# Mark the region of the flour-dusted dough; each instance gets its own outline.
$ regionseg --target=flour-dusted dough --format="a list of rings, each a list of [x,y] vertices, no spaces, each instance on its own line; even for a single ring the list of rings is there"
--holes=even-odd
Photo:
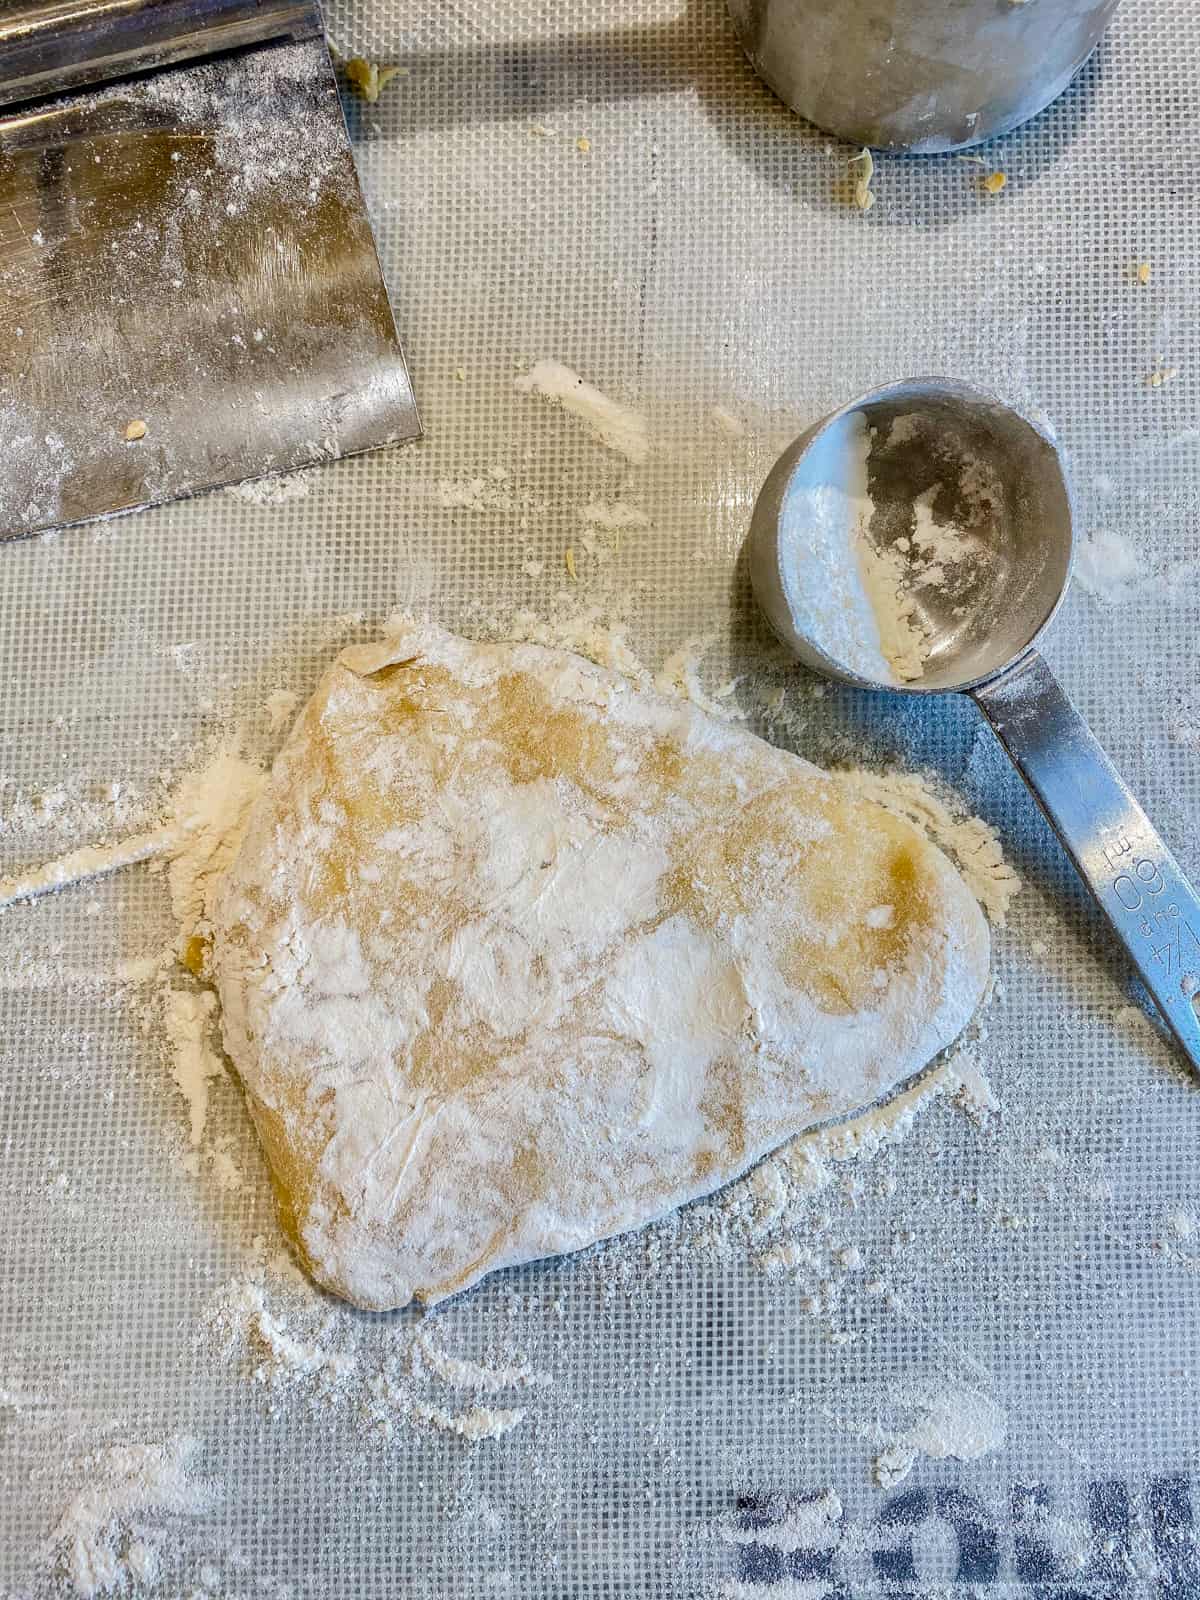
[[[730,1180],[775,1146],[819,1120],[854,1111],[918,1069],[965,1026],[985,987],[990,942],[980,911],[948,861],[913,828],[792,755],[560,650],[474,643],[416,624],[379,645],[346,649],[326,674],[286,744],[213,905],[214,955],[228,1049],[238,1068],[275,1178],[282,1220],[313,1276],[336,1293],[374,1310],[439,1299],[504,1266],[572,1250],[646,1222]]]

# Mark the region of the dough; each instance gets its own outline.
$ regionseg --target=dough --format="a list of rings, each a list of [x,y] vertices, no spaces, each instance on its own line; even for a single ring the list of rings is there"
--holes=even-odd
[[[582,1247],[648,1221],[729,1181],[782,1141],[820,1120],[853,1112],[920,1068],[969,1020],[986,983],[990,943],[980,910],[946,858],[913,828],[792,755],[561,650],[475,643],[415,624],[382,644],[346,649],[325,675],[282,751],[212,908],[213,954],[228,1050],[239,1070],[274,1178],[282,1222],[314,1278],[369,1310],[437,1300],[502,1267]]]

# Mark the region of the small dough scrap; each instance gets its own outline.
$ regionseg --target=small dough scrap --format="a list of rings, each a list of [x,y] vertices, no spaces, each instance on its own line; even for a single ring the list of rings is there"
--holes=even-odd
[[[912,826],[799,759],[682,701],[657,695],[570,653],[538,646],[471,643],[433,626],[410,624],[381,644],[345,649],[297,720],[213,902],[214,957],[227,1048],[240,1073],[274,1178],[282,1223],[311,1274],[330,1290],[369,1310],[438,1301],[497,1269],[580,1248],[643,1224],[734,1179],[777,1145],[819,1121],[855,1112],[918,1070],[965,1027],[986,987],[990,946],[983,915],[949,861]]]

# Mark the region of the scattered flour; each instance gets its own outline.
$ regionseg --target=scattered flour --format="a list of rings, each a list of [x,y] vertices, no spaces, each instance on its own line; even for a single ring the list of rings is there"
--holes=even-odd
[[[173,826],[164,826],[119,841],[111,845],[82,847],[28,871],[0,879],[0,910],[35,899],[69,885],[96,878],[126,867],[169,854],[179,843],[178,831]]]
[[[1000,1103],[971,1050],[967,1048],[957,1050],[952,1062],[953,1071],[958,1080],[958,1085],[952,1092],[951,1099],[969,1116],[980,1125],[1000,1110]]]
[[[206,902],[210,890],[235,854],[251,805],[264,780],[261,769],[225,752],[180,784],[174,803],[174,838],[168,876],[172,906],[179,930],[176,953],[194,971],[200,970],[201,958],[194,944],[203,944],[208,929]],[[184,1164],[196,1174],[209,1111],[209,1081],[224,1076],[223,1060],[211,1042],[218,1001],[211,989],[177,989],[168,982],[162,988],[162,1018],[172,1059],[172,1077],[188,1105],[190,1154]],[[232,1162],[209,1153],[220,1187],[235,1187],[238,1180],[231,1180]]]
[[[320,1338],[301,1337],[290,1329],[287,1318],[269,1309],[262,1284],[243,1279],[220,1305],[219,1315],[227,1328],[245,1340],[253,1355],[252,1377],[259,1383],[281,1385],[319,1376],[327,1383],[339,1384],[355,1375],[359,1365],[355,1354],[333,1348]],[[327,1321],[331,1326],[335,1318],[332,1314]]]
[[[221,1289],[209,1304],[205,1321],[227,1359],[236,1358],[247,1377],[272,1392],[272,1409],[292,1394],[326,1409],[331,1405],[369,1420],[383,1441],[393,1438],[396,1422],[432,1428],[473,1442],[502,1437],[526,1418],[528,1407],[495,1409],[480,1402],[462,1409],[442,1401],[446,1390],[482,1397],[516,1389],[529,1391],[550,1386],[552,1379],[523,1360],[492,1366],[451,1354],[436,1344],[428,1326],[415,1330],[360,1327],[348,1307],[328,1303],[283,1250],[267,1260],[265,1239],[256,1238],[256,1266]]]
[[[170,820],[155,829],[108,846],[85,847],[18,878],[0,881],[0,907],[125,866],[160,857],[169,857],[168,880],[173,910],[179,927],[177,954],[187,959],[191,940],[206,931],[205,906],[208,891],[235,854],[247,813],[265,778],[259,768],[224,751],[181,782],[172,803]],[[172,1075],[189,1108],[189,1142],[194,1151],[202,1144],[207,1118],[209,1080],[224,1075],[223,1063],[209,1041],[217,1003],[214,993],[173,988],[168,982],[161,991],[161,1015],[172,1060]],[[163,964],[151,958],[146,971],[130,974],[130,982],[161,976]],[[229,1180],[222,1164],[218,1179]],[[198,1171],[197,1156],[188,1165]]]
[[[1107,604],[1117,604],[1128,597],[1130,586],[1146,574],[1139,552],[1129,539],[1115,532],[1099,531],[1080,541],[1075,554],[1074,577],[1085,590]]]
[[[770,1600],[827,1600],[830,1593],[829,1582],[825,1579],[784,1579],[770,1583]],[[763,1586],[758,1580],[746,1581],[727,1579],[722,1582],[716,1592],[720,1600],[761,1600]]]
[[[544,1384],[550,1381],[545,1375],[535,1373],[527,1363],[512,1367],[494,1368],[447,1354],[434,1345],[428,1332],[423,1331],[414,1342],[413,1351],[414,1371],[427,1370],[454,1389],[470,1389],[489,1394],[513,1388]]]
[[[744,720],[748,714],[743,710],[715,699],[707,694],[700,679],[700,667],[704,656],[712,642],[711,637],[699,636],[687,639],[676,649],[667,656],[655,678],[655,686],[660,693],[679,696],[688,700],[710,715],[723,721]]]
[[[168,952],[118,962],[109,969],[99,965],[92,967],[67,967],[59,961],[44,959],[0,971],[0,991],[9,993],[47,991],[71,988],[99,993],[134,988],[159,979],[172,963],[172,957]]]
[[[130,1574],[137,1583],[149,1588],[155,1584],[159,1574],[160,1562],[157,1550],[143,1540],[137,1540],[128,1547],[125,1556],[125,1562]]]
[[[500,618],[489,618],[484,631],[515,642],[529,642],[573,651],[638,683],[649,683],[649,673],[628,643],[623,626],[615,622],[603,607],[592,606],[548,619],[528,609],[519,609]],[[384,633],[402,632],[412,624],[407,616],[397,615],[384,624]]]
[[[201,913],[206,885],[229,863],[240,839],[239,826],[264,779],[260,768],[224,752],[200,772],[184,778],[172,802],[170,819],[159,826],[107,845],[82,847],[26,872],[0,880],[0,909],[145,861],[168,856],[174,857],[169,872],[173,905],[184,937],[190,936]]]
[[[217,1008],[217,996],[210,990],[179,990],[168,988],[163,993],[163,1022],[173,1061],[172,1078],[187,1102],[189,1121],[189,1141],[194,1149],[202,1144],[207,1118],[210,1080],[224,1076],[224,1063],[208,1041]]]
[[[1156,1033],[1155,1025],[1145,1011],[1137,1006],[1127,1005],[1118,1008],[1114,1014],[1114,1020],[1121,1027],[1144,1036]]]
[[[772,1160],[758,1166],[747,1181],[755,1204],[751,1237],[766,1233],[779,1221],[786,1209],[789,1199],[788,1187],[779,1165]]]
[[[650,519],[644,511],[621,500],[611,502],[591,501],[584,505],[579,515],[585,526],[594,527],[606,532],[618,535],[631,529],[643,530],[651,526]]]
[[[47,1544],[45,1555],[62,1559],[76,1593],[86,1598],[125,1588],[131,1578],[138,1579],[157,1566],[157,1558],[150,1548],[140,1541],[119,1553],[120,1535],[134,1517],[140,1520],[149,1512],[196,1515],[212,1505],[216,1492],[211,1482],[199,1483],[190,1476],[190,1466],[200,1447],[195,1439],[180,1435],[161,1444],[120,1445],[103,1449],[77,1463],[87,1482],[67,1505]]]
[[[1007,1438],[1007,1418],[1003,1409],[986,1395],[967,1386],[940,1379],[934,1383],[902,1386],[891,1398],[896,1407],[916,1412],[916,1421],[882,1450],[873,1463],[874,1480],[883,1488],[893,1488],[908,1476],[920,1455],[939,1460],[951,1457],[969,1463],[1002,1446]]]
[[[719,1536],[724,1543],[732,1545],[762,1545],[786,1554],[799,1550],[807,1552],[820,1549],[833,1542],[835,1528],[843,1521],[844,1509],[840,1497],[832,1490],[828,1490],[811,1499],[778,1506],[776,1515],[770,1515],[763,1527],[744,1528],[728,1523],[720,1524]],[[769,1600],[774,1600],[779,1590],[772,1583]]]
[[[833,1182],[835,1165],[854,1160],[872,1157],[887,1146],[899,1144],[911,1131],[919,1114],[939,1097],[958,1098],[967,1086],[959,1066],[958,1055],[933,1068],[911,1087],[843,1123],[801,1135],[769,1160],[782,1165],[793,1189],[808,1193],[818,1192]],[[993,1109],[999,1105],[973,1058],[969,1061],[968,1071],[973,1096],[986,1095]]]
[[[748,1247],[756,1266],[771,1278],[808,1281],[796,1304],[805,1314],[830,1319],[849,1275],[868,1272],[868,1263],[858,1244],[826,1238],[831,1220],[819,1208],[819,1198],[835,1184],[846,1193],[862,1193],[862,1179],[840,1171],[847,1163],[869,1163],[910,1135],[920,1115],[937,1101],[948,1101],[982,1125],[998,1107],[998,1101],[970,1050],[961,1046],[951,1058],[942,1061],[910,1087],[845,1122],[805,1133],[781,1148],[717,1198],[684,1214],[682,1221],[691,1248],[724,1257]],[[861,1281],[863,1294],[883,1297],[892,1310],[896,1308],[887,1282],[873,1275]],[[853,1335],[834,1329],[833,1342],[846,1343]]]
[[[458,509],[474,511],[512,511],[517,504],[507,486],[507,473],[498,478],[489,475],[460,480],[439,479],[436,486],[437,502],[442,509]]]
[[[175,842],[168,877],[173,910],[178,924],[181,951],[193,935],[203,931],[207,896],[213,884],[236,855],[250,808],[266,780],[261,768],[227,752],[220,753],[200,772],[188,776],[180,785],[174,801]]]
[[[1196,1216],[1192,1213],[1182,1209],[1171,1214],[1167,1221],[1175,1237],[1182,1239],[1190,1239],[1196,1234],[1198,1226]]]
[[[899,1547],[925,1571],[924,1553],[911,1543],[914,1524],[905,1520],[892,1524],[876,1515],[848,1518],[838,1494],[829,1490],[808,1499],[753,1499],[751,1512],[725,1513],[701,1533],[730,1548],[753,1546],[760,1555],[771,1552],[772,1562],[750,1579],[722,1579],[713,1587],[697,1585],[695,1592],[725,1600],[828,1600],[835,1594],[862,1598],[900,1592],[917,1600],[947,1600],[971,1587],[924,1577],[880,1581],[874,1556],[894,1559]],[[1122,1579],[1102,1584],[1103,1593],[1149,1594],[1161,1569],[1155,1545],[1162,1533],[1130,1528],[1117,1538],[1086,1518],[1065,1517],[1054,1511],[1054,1496],[1042,1485],[1013,1486],[1011,1534],[1025,1549],[1028,1566],[1053,1575],[1046,1586],[1033,1586],[1029,1593],[1093,1595],[1095,1586],[1085,1581],[1080,1588],[1069,1581],[1093,1562],[1111,1570],[1115,1554],[1126,1569]],[[823,1570],[819,1579],[782,1577],[794,1552],[800,1552],[801,1570]],[[995,1588],[1006,1595],[1026,1592],[1027,1585],[1001,1582]],[[818,1568],[813,1560],[828,1553]]]
[[[218,1146],[209,1150],[205,1155],[219,1189],[228,1193],[242,1188],[244,1180],[243,1175],[226,1147]]]
[[[472,1443],[490,1439],[500,1439],[519,1425],[527,1414],[524,1408],[505,1409],[477,1406],[460,1413],[451,1413],[438,1407],[421,1402],[414,1402],[410,1411],[413,1417],[440,1431],[456,1435]]]
[[[794,1240],[790,1240],[763,1251],[757,1258],[757,1265],[770,1276],[779,1276],[803,1266],[810,1266],[814,1259],[812,1252]]]
[[[649,439],[646,418],[639,413],[619,404],[585,381],[569,367],[553,360],[543,360],[535,364],[528,374],[515,380],[515,386],[521,393],[533,393],[558,404],[582,420],[599,442],[636,465],[643,464],[649,457]]]
[[[308,497],[317,474],[315,469],[305,468],[289,474],[275,474],[227,486],[225,492],[235,498],[255,506],[266,507],[276,506]]]

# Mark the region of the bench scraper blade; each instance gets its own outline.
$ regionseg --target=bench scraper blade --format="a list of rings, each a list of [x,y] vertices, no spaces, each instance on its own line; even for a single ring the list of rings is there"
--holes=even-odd
[[[420,424],[361,194],[318,10],[311,0],[56,0],[5,8],[0,30],[0,195],[0,539],[168,501],[243,479],[296,468],[419,436]]]

